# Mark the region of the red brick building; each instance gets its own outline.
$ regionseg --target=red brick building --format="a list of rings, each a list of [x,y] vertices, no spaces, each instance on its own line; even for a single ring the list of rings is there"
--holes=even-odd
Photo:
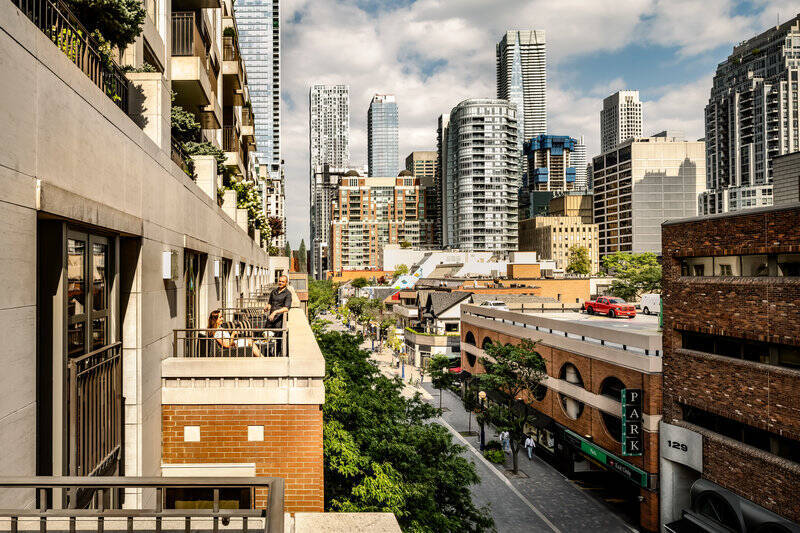
[[[579,477],[605,484],[633,523],[648,531],[659,530],[658,459],[658,426],[661,410],[661,336],[656,322],[646,316],[636,322],[590,317],[573,313],[525,313],[492,309],[471,305],[461,305],[461,367],[473,374],[483,372],[479,359],[485,356],[484,348],[490,343],[517,344],[523,339],[537,340],[537,350],[545,361],[548,376],[537,391],[528,398],[537,412],[535,424],[528,430],[537,442],[537,454],[571,477]],[[642,450],[641,455],[625,455],[622,448],[621,389],[643,391]]]
[[[671,221],[663,225],[664,395],[661,452],[662,521],[678,532],[689,523],[700,531],[719,531],[720,524],[732,532],[800,531],[800,402],[800,206],[758,209],[706,218]]]

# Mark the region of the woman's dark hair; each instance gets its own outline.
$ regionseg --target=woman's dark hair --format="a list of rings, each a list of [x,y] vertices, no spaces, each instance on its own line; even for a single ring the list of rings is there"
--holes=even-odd
[[[221,309],[216,309],[210,313],[209,318],[208,329],[212,329],[216,328],[216,323],[221,313]]]

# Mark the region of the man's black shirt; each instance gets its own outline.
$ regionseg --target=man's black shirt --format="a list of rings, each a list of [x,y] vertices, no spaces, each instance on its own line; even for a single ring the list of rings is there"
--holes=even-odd
[[[271,292],[269,298],[270,312],[273,312],[284,307],[288,309],[291,309],[292,297],[288,287],[282,290],[276,289]]]

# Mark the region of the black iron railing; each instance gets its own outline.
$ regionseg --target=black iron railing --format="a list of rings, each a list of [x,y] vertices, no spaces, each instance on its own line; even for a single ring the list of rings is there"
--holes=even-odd
[[[112,58],[101,52],[98,44],[64,3],[60,0],[12,0],[13,4],[17,7],[79,68],[122,110],[127,114],[128,110],[128,81],[124,73]]]
[[[66,477],[0,477],[0,488],[29,491],[34,489],[38,496],[36,509],[0,509],[0,518],[10,518],[10,531],[29,530],[34,526],[40,531],[88,530],[139,531],[144,530],[169,531],[219,531],[221,524],[239,526],[236,531],[261,531],[267,533],[282,533],[284,529],[284,479],[268,477],[236,478],[187,477],[182,478],[144,477]],[[154,507],[141,509],[121,509],[108,506],[109,495],[125,489],[150,489],[156,492]],[[95,494],[93,508],[53,508],[51,493],[60,490],[70,495],[78,491]],[[209,495],[203,499],[204,505],[199,508],[168,509],[171,497],[179,490],[200,491]],[[250,490],[250,509],[223,508],[220,493],[229,489]]]
[[[188,161],[189,161],[188,156],[180,142],[173,137],[171,140],[171,158],[185,173],[194,179],[194,176],[190,168]]]
[[[172,13],[172,43],[171,52],[173,56],[195,56],[205,58],[205,45],[202,39],[200,29],[200,21],[198,15],[193,11],[177,11]]]
[[[249,320],[243,320],[232,323],[226,322],[222,328],[204,329],[179,329],[173,331],[173,357],[198,358],[233,358],[256,357],[288,357],[288,328],[257,328],[249,327]]]
[[[73,359],[68,360],[69,474],[75,476],[85,476],[109,474],[116,474],[121,451],[123,422],[122,387],[122,344],[118,342]]]
[[[223,150],[226,152],[238,152],[240,149],[237,132],[235,126],[223,126]]]

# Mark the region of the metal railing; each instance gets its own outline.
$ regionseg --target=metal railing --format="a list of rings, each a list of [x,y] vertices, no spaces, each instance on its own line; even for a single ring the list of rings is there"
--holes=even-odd
[[[13,4],[18,8],[79,68],[123,111],[128,114],[128,80],[124,73],[112,58],[100,53],[98,44],[70,10],[61,0],[12,0]]]
[[[172,13],[172,45],[171,50],[173,56],[196,56],[205,59],[206,55],[206,48],[201,35],[200,28],[200,22],[194,11],[176,11]]]
[[[233,126],[223,126],[223,151],[228,152],[239,152],[240,150],[236,128]]]
[[[188,156],[185,151],[182,144],[176,139],[172,137],[171,142],[171,158],[185,173],[194,179],[194,175],[190,170],[188,162]]]
[[[287,327],[279,328],[258,328],[248,327],[246,321],[235,322],[243,326],[232,326],[226,322],[225,327],[210,329],[178,329],[173,331],[173,357],[180,358],[233,358],[256,357],[288,357],[288,331]]]
[[[123,418],[122,391],[122,344],[117,342],[68,361],[69,461],[69,473],[74,476],[86,476],[116,473],[121,451]]]
[[[236,46],[234,37],[226,36],[223,39],[223,61],[234,61],[238,60],[239,56],[238,50]]]
[[[242,524],[240,531],[262,531],[266,533],[282,533],[284,529],[284,479],[269,477],[210,478],[190,477],[173,478],[153,477],[90,477],[67,476],[63,477],[0,477],[0,488],[30,491],[34,489],[38,495],[36,509],[0,509],[0,518],[10,517],[10,531],[29,530],[35,525],[36,530],[46,532],[51,524],[55,531],[86,529],[123,531],[139,531],[152,527],[154,518],[156,531],[206,531],[210,529],[215,532],[231,521]],[[107,495],[125,489],[155,489],[155,507],[139,509],[109,509],[105,504]],[[166,509],[170,491],[181,489],[208,491],[210,497],[207,501],[210,508]],[[82,491],[95,493],[95,508],[73,508],[59,509],[53,508],[50,494],[58,489],[70,493]],[[249,509],[222,508],[220,494],[225,489],[250,489],[250,500],[254,505]],[[262,508],[257,507],[259,502],[266,502]],[[194,519],[196,529],[192,529]]]
[[[241,111],[242,121],[242,126],[254,126],[253,116],[251,108],[243,107]]]

